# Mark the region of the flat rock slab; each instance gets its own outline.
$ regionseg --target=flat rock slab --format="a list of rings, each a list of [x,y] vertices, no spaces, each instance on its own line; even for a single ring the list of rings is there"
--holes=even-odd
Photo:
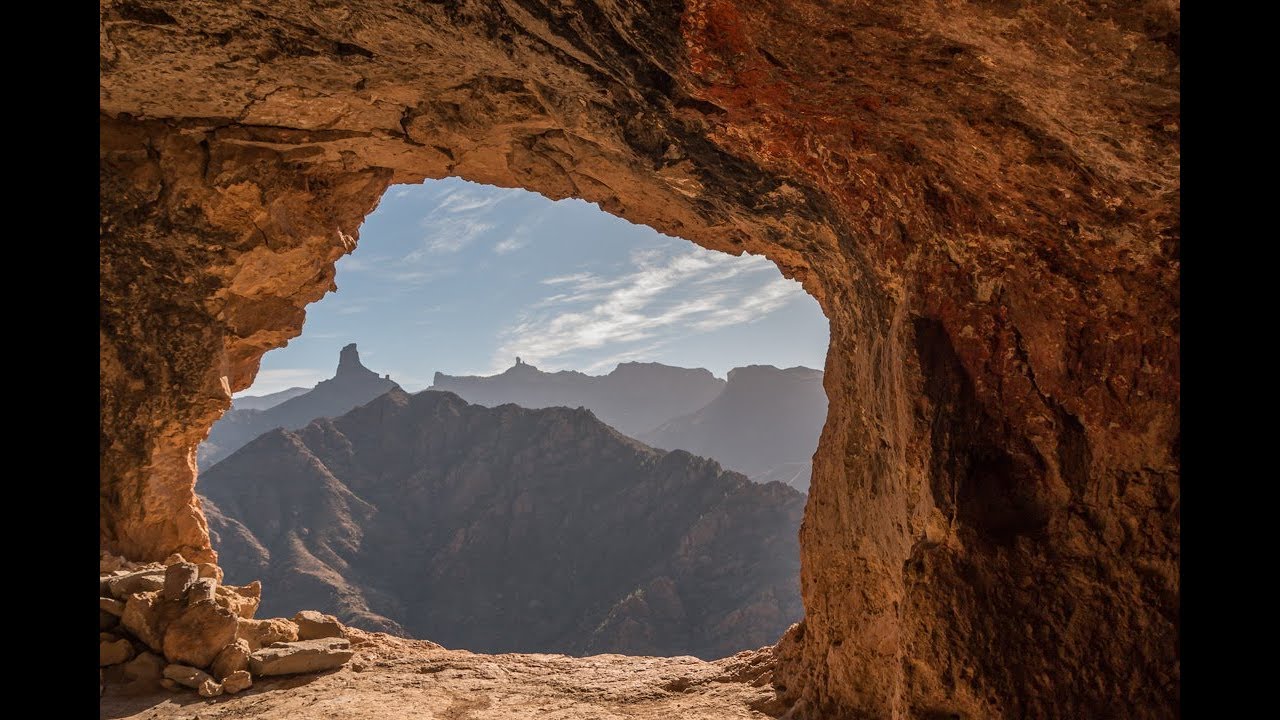
[[[733,672],[731,659],[711,663],[688,657],[639,657],[608,655],[581,658],[558,655],[507,654],[489,655],[447,650],[422,642],[379,636],[355,645],[357,654],[350,665],[335,673],[303,678],[253,678],[253,690],[192,705],[190,697],[161,691],[138,697],[119,695],[109,683],[106,695],[100,702],[100,716],[117,720],[190,720],[195,713],[203,720],[387,720],[461,718],[472,720],[768,720],[782,713],[776,710],[758,711],[776,695],[769,684],[755,685]]]
[[[249,658],[250,671],[256,676],[269,676],[319,672],[341,667],[355,655],[348,640],[341,638],[326,638],[284,643],[275,643],[251,654]]]
[[[299,640],[307,640],[329,638],[339,638],[344,636],[342,625],[334,616],[323,614],[313,610],[304,610],[299,612],[294,616],[293,621],[299,626]]]
[[[110,578],[103,580],[110,595],[118,600],[127,600],[128,596],[134,593],[145,592],[163,589],[165,581],[165,569],[149,569]]]

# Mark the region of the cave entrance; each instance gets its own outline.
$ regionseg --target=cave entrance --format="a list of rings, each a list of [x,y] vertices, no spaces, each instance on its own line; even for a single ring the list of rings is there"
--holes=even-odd
[[[338,291],[309,306],[302,335],[265,356],[253,386],[242,392],[199,449],[201,493],[215,551],[230,583],[265,582],[262,616],[288,616],[301,607],[320,609],[362,629],[395,633],[480,652],[726,656],[772,643],[802,617],[798,532],[827,404],[821,373],[828,341],[827,321],[814,299],[762,256],[717,253],[604,213],[595,204],[450,179],[390,187],[361,228],[359,249],[337,261]]]

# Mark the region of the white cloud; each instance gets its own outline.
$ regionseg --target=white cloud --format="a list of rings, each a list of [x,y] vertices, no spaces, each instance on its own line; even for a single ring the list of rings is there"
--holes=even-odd
[[[765,258],[750,257],[738,258],[700,249],[671,256],[649,250],[632,253],[632,272],[613,278],[585,272],[546,278],[540,283],[551,287],[550,295],[530,305],[516,322],[502,332],[500,346],[494,356],[495,365],[504,363],[517,354],[533,362],[563,363],[569,356],[594,351],[608,352],[608,357],[575,360],[589,370],[603,369],[620,361],[651,356],[656,349],[681,337],[759,320],[805,293],[799,284],[780,277],[775,266]]]
[[[525,247],[530,241],[528,230],[521,229],[494,245],[494,252],[500,255],[505,255]]]
[[[468,189],[460,189],[450,192],[440,199],[432,213],[433,215],[442,212],[452,214],[459,214],[472,213],[479,210],[485,210],[509,197],[511,193],[494,192],[486,190],[478,192]]]
[[[493,224],[465,218],[443,218],[434,220],[428,225],[424,220],[424,225],[430,231],[423,237],[422,247],[407,254],[402,261],[413,263],[421,262],[432,255],[456,253],[469,245],[479,237],[493,228]]]

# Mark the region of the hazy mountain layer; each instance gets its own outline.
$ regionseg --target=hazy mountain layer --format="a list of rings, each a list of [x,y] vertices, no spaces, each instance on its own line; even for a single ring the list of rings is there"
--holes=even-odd
[[[310,391],[310,388],[298,387],[293,387],[284,390],[259,396],[243,396],[233,399],[231,410],[265,410]]]
[[[454,392],[469,402],[491,407],[511,402],[526,408],[565,407],[584,407],[591,410],[599,419],[628,435],[637,436],[672,418],[693,412],[710,402],[724,389],[726,383],[705,369],[678,368],[657,363],[623,363],[607,375],[593,376],[574,371],[544,372],[517,359],[517,363],[503,373],[492,376],[452,376],[436,372],[432,389]]]
[[[827,412],[827,398],[823,388],[821,371],[800,367],[782,370],[772,366],[753,365],[730,370],[725,390],[706,406],[689,415],[671,420],[650,432],[639,434],[639,439],[655,447],[684,450],[715,459],[727,468],[746,474],[757,481],[778,480],[806,492],[809,486],[811,457],[816,449]]]

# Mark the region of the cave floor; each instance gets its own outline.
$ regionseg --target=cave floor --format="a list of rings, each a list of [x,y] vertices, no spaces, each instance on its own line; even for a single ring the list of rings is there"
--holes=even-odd
[[[445,649],[433,644],[353,631],[354,659],[343,668],[329,673],[278,678],[256,678],[253,688],[235,695],[204,699],[190,691],[124,696],[109,684],[100,705],[100,718],[174,719],[199,720],[256,718],[382,720],[413,718],[440,720],[478,720],[524,718],[612,720],[616,718],[697,719],[770,718],[781,710],[771,683],[771,653],[767,650],[744,653],[710,663],[690,657],[652,657],[601,655],[582,658],[539,654],[486,655]]]

